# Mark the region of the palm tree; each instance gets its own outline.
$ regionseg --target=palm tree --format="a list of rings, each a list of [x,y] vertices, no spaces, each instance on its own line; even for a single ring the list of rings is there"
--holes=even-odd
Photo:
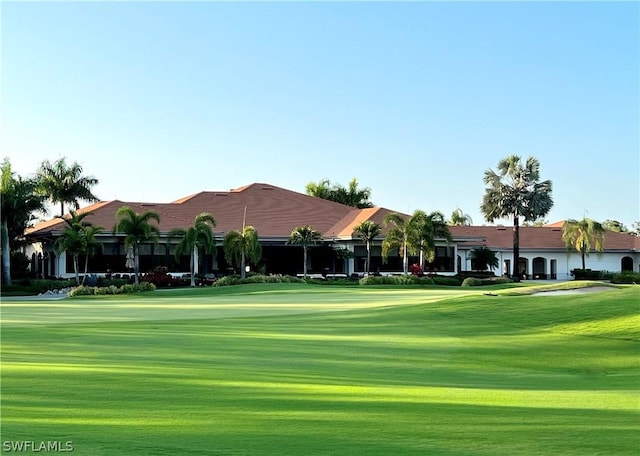
[[[87,212],[80,214],[72,210],[68,218],[61,217],[67,225],[61,235],[56,241],[56,249],[58,253],[65,252],[73,258],[74,271],[77,285],[81,284],[79,277],[79,257],[85,254],[85,273],[83,277],[83,284],[88,267],[88,258],[96,249],[98,244],[95,238],[96,234],[102,232],[103,228],[92,226],[89,222],[83,221],[87,216],[92,215],[92,212]]]
[[[125,248],[133,248],[134,256],[134,266],[135,284],[139,284],[139,244],[142,242],[156,241],[159,235],[159,228],[149,222],[153,220],[159,224],[160,220],[159,214],[154,211],[146,211],[141,214],[137,213],[129,206],[122,206],[117,210],[116,215],[117,222],[114,228],[114,234],[121,233],[125,234]]]
[[[227,233],[224,238],[224,249],[226,261],[240,268],[241,277],[245,279],[246,273],[246,259],[255,264],[260,261],[262,255],[262,251],[257,230],[252,226],[245,226],[242,231],[234,230]]]
[[[420,266],[424,268],[424,260],[431,264],[435,260],[436,252],[436,239],[444,239],[448,244],[452,242],[452,237],[443,213],[436,211],[427,214],[422,211],[416,211],[412,217],[416,219],[417,227],[417,240],[419,245],[420,255]]]
[[[552,192],[552,184],[550,180],[540,181],[540,165],[536,157],[529,157],[524,165],[518,155],[510,155],[498,163],[498,173],[490,169],[485,171],[484,182],[486,186],[483,201],[480,207],[487,221],[492,222],[497,219],[513,217],[513,272],[512,277],[517,281],[519,258],[519,235],[520,217],[523,217],[524,221],[533,221],[548,214],[553,205]]]
[[[396,213],[392,213],[387,215],[384,220],[385,227],[391,225],[391,227],[388,231],[382,244],[382,258],[386,261],[391,250],[398,249],[403,260],[403,271],[406,276],[409,273],[408,264],[408,258],[409,254],[415,254],[418,250],[419,242],[417,238],[418,227],[421,216],[419,213],[409,218]]]
[[[463,210],[457,207],[452,213],[450,220],[448,222],[449,225],[454,226],[471,226],[473,223],[471,216],[468,214],[463,212]]]
[[[368,276],[370,272],[371,256],[371,249],[372,243],[377,236],[381,233],[381,226],[377,223],[371,220],[366,220],[357,225],[354,229],[354,233],[366,244],[367,252],[367,261],[366,272]]]
[[[96,235],[101,233],[104,231],[104,227],[90,225],[84,228],[85,246],[86,250],[85,253],[85,263],[83,281],[84,283],[84,277],[86,277],[88,270],[88,261],[90,256],[94,255],[99,248],[101,244],[96,238]]]
[[[34,219],[34,212],[44,212],[44,199],[36,192],[37,184],[34,179],[24,179],[12,172],[9,159],[5,158],[1,166],[0,199],[1,206],[0,211],[1,228],[0,240],[2,247],[2,283],[8,286],[12,284],[11,271],[11,256],[12,248],[23,236],[25,230]]]
[[[318,243],[322,238],[321,233],[314,229],[309,224],[304,226],[294,228],[291,233],[288,242],[294,245],[301,245],[303,249],[303,276],[307,278],[307,251],[309,246]]]
[[[216,224],[214,217],[209,213],[203,212],[196,216],[193,225],[187,229],[174,229],[169,233],[169,237],[180,237],[181,241],[177,244],[175,255],[177,259],[187,251],[190,255],[190,271],[191,279],[190,283],[191,287],[195,287],[195,273],[199,249],[207,253],[211,253],[215,247],[215,242],[213,228]]]
[[[472,269],[480,271],[485,271],[490,267],[494,269],[499,267],[499,260],[495,252],[486,247],[479,247],[471,250],[470,255]]]
[[[41,164],[36,177],[39,183],[39,188],[43,195],[49,199],[54,203],[60,203],[60,217],[64,216],[64,204],[69,202],[76,210],[80,207],[78,201],[82,200],[90,202],[95,202],[99,200],[92,192],[92,187],[98,184],[98,180],[91,176],[82,176],[83,168],[76,162],[69,166],[66,163],[65,158],[61,158],[53,163],[46,160]]]
[[[572,248],[581,253],[582,265],[583,270],[586,268],[585,257],[590,251],[592,244],[597,252],[601,252],[604,247],[605,228],[600,223],[588,218],[585,218],[579,221],[574,219],[566,220],[563,226],[562,238],[568,248]]]
[[[306,187],[306,191],[308,195],[340,203],[346,205],[358,208],[369,208],[374,206],[369,200],[371,193],[371,189],[367,187],[362,189],[358,188],[358,183],[355,177],[349,183],[347,187],[337,184],[331,184],[330,180],[324,179],[316,183],[310,182]]]

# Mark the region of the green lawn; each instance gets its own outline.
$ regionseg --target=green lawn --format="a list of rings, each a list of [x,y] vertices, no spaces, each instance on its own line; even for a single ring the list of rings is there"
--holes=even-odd
[[[6,441],[72,441],[76,455],[400,455],[521,455],[637,455],[640,444],[640,296],[637,286],[590,294],[558,296],[485,296],[480,289],[441,288],[339,287],[286,284],[162,291],[134,296],[97,297],[58,301],[2,301],[1,421],[3,448]]]

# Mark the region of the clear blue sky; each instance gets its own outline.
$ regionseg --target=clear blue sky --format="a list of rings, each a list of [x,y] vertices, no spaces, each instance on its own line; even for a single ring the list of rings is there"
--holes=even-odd
[[[203,190],[227,190],[258,181],[304,192],[305,184],[325,178],[345,184],[353,177],[372,189],[373,203],[403,212],[441,210],[448,216],[458,206],[471,215],[476,225],[485,223],[479,209],[484,191],[483,172],[511,153],[539,158],[543,178],[553,180],[555,207],[546,218],[551,222],[568,218],[618,219],[628,226],[640,218],[640,93],[639,2],[503,2],[487,3],[385,2],[275,3],[185,2],[1,2],[2,156],[8,156],[19,175],[33,174],[42,160],[68,157],[101,181],[95,192],[102,199],[166,202]]]

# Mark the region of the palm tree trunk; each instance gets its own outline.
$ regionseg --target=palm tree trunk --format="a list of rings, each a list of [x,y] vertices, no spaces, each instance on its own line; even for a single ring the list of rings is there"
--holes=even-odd
[[[244,250],[244,246],[243,249],[241,253],[241,262],[240,266],[241,270],[241,278],[243,278],[243,280],[246,276],[246,259]]]
[[[370,273],[370,269],[371,251],[371,243],[369,242],[367,242],[367,264],[366,271],[368,276]]]
[[[583,272],[586,268],[585,253],[585,247],[584,243],[581,250],[581,254],[582,266]]]
[[[88,256],[89,258],[88,251],[85,255],[85,262],[84,273],[82,281],[82,285],[84,285],[86,278],[88,270]]]
[[[191,276],[190,280],[190,284],[191,288],[196,286],[195,281],[195,252],[192,250],[190,257],[190,276]],[[194,249],[195,251],[195,246]]]
[[[137,241],[134,245],[134,281],[135,285],[139,285],[139,253],[138,244]]]
[[[80,285],[79,273],[78,260],[78,256],[77,254],[73,256],[74,266],[74,271],[77,285]]]
[[[403,244],[403,269],[404,275],[408,275],[408,254],[407,241],[405,238],[405,242]]]
[[[307,276],[307,247],[305,246],[303,246],[303,275],[305,279]]]
[[[6,219],[1,226],[1,234],[2,254],[2,281],[5,286],[9,286],[12,285],[10,263],[10,251],[8,231],[8,225]]]
[[[513,239],[513,272],[512,279],[517,282],[520,278],[521,275],[519,271],[519,216],[515,214],[514,218]]]

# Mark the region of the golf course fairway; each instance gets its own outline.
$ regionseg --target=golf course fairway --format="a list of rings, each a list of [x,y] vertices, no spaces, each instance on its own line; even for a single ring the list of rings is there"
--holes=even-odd
[[[555,296],[506,296],[494,287],[489,297],[479,288],[440,287],[326,286],[299,284],[260,284],[173,290],[131,295],[79,297],[54,301],[4,300],[1,305],[1,454],[26,453],[44,443],[77,455],[637,455],[640,447],[640,292],[633,286],[590,293]]]

